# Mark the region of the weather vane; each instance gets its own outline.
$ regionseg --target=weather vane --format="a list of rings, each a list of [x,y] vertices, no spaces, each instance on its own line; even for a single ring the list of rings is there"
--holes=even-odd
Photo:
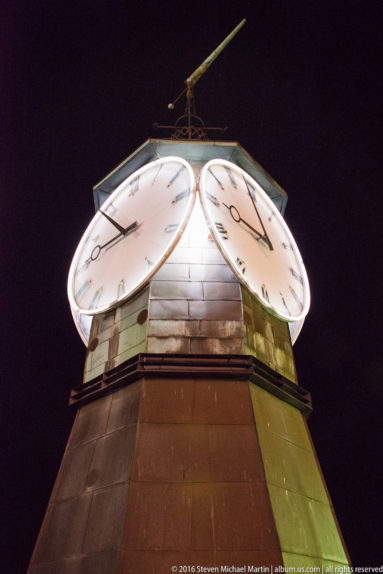
[[[186,86],[173,102],[168,104],[168,109],[173,110],[176,102],[186,93],[186,104],[184,114],[178,118],[174,126],[169,126],[154,124],[154,127],[161,129],[173,129],[172,139],[207,139],[206,131],[223,131],[227,128],[209,127],[205,127],[204,123],[200,117],[196,113],[194,97],[194,86],[214,61],[242,27],[245,23],[247,19],[243,19],[223,41],[203,62],[185,81]],[[199,125],[193,125],[195,121]]]

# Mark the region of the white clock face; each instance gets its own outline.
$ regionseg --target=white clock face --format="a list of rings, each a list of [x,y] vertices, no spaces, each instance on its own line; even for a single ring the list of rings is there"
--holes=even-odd
[[[72,308],[84,314],[92,315],[103,312],[113,307],[139,290],[156,271],[175,246],[183,230],[192,207],[195,195],[195,184],[193,170],[186,161],[177,157],[162,158],[144,166],[122,182],[104,203],[91,222],[81,240],[73,259],[68,280],[68,295]]]
[[[271,200],[259,185],[245,172],[237,166],[225,160],[211,160],[202,169],[200,186],[203,206],[211,230],[224,256],[242,283],[249,287],[266,308],[286,321],[296,321],[302,319],[307,313],[310,302],[310,296],[307,275],[297,246],[284,220]]]

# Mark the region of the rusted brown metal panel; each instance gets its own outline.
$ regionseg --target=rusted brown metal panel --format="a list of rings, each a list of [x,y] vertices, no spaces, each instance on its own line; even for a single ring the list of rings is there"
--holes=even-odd
[[[190,338],[190,352],[193,354],[240,354],[243,349],[243,343],[242,338],[215,338],[212,337],[208,338]]]
[[[111,395],[104,401],[94,401],[77,412],[76,419],[68,444],[69,449],[83,443],[94,439],[104,434],[107,425],[112,399]]]
[[[88,490],[94,490],[114,484],[127,481],[129,479],[135,451],[136,429],[136,425],[133,424],[108,434],[97,441],[94,451],[91,464],[88,469],[87,484]]]
[[[195,392],[193,414],[193,420],[200,423],[221,424],[253,424],[253,415],[251,402],[249,400],[249,393],[248,384],[242,381],[219,379],[217,380],[202,378],[195,381]]]
[[[161,482],[132,482],[130,486],[123,546],[124,549],[141,550],[155,549],[163,551],[176,549],[180,551],[190,549],[191,530],[192,494],[192,484]]]
[[[199,323],[199,336],[204,337],[212,337],[225,338],[230,337],[239,338],[243,339],[243,325],[242,321],[216,320],[201,320]]]
[[[133,473],[133,480],[144,481],[191,482],[205,482],[211,480],[208,434],[207,425],[183,424],[150,424],[146,423],[140,425],[140,431],[137,438],[137,453]]]
[[[132,479],[149,481],[156,480],[178,482],[245,481],[263,480],[263,468],[260,459],[260,452],[255,431],[253,426],[236,425],[166,424],[141,424],[136,447],[140,455],[136,457]]]
[[[56,482],[52,495],[52,500],[56,502],[82,495],[87,484],[88,472],[93,456],[95,448],[95,440],[84,444],[78,445],[74,448],[67,451],[64,457]]]
[[[82,496],[65,500],[49,506],[35,549],[32,559],[32,563],[42,563],[59,561],[69,556],[75,556],[81,554],[82,548],[82,543],[86,529],[87,521],[92,497],[90,493]]]
[[[107,424],[107,432],[111,432],[117,429],[136,422],[138,420],[140,396],[141,392],[141,384],[137,381],[129,384],[129,392],[125,392],[124,389],[117,390],[112,396],[112,401]]]
[[[261,458],[261,453],[256,432],[253,425],[236,424],[236,425],[225,424],[219,425],[207,425],[209,465],[210,475],[210,479],[217,482],[226,481],[238,482],[263,481],[264,475],[263,464]]]
[[[92,503],[90,508],[87,526],[83,533],[82,554],[88,555],[105,550],[118,550],[120,549],[126,517],[125,514],[127,506],[127,496],[130,485],[126,482],[121,484],[116,484],[94,492],[92,498]]]

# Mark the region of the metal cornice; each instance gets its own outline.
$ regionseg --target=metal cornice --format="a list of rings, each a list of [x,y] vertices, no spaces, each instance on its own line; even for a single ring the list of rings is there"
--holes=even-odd
[[[311,395],[307,390],[293,383],[252,356],[248,355],[209,355],[159,354],[141,353],[86,383],[73,389],[70,398],[70,405],[79,406],[88,403],[142,378],[194,378],[205,377],[225,379],[235,379],[243,381],[250,381],[297,408],[307,417],[312,411]]]

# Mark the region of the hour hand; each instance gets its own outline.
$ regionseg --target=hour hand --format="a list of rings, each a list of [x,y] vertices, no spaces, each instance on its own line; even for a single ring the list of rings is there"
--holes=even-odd
[[[116,229],[121,233],[119,234],[125,235],[129,232],[133,230],[134,226],[135,228],[137,224],[137,222],[135,222],[127,227],[125,228],[123,227],[107,214],[100,209],[100,213],[113,225],[117,228]]]

